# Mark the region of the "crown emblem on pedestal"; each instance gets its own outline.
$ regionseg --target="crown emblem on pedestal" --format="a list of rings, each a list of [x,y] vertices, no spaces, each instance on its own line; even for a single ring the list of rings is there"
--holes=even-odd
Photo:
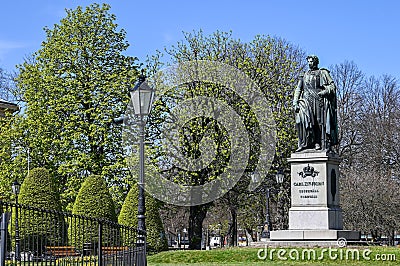
[[[314,170],[314,167],[313,167],[308,164],[306,167],[304,167],[302,172],[298,172],[298,175],[304,178],[308,176],[314,177],[318,175],[319,173],[319,172]]]

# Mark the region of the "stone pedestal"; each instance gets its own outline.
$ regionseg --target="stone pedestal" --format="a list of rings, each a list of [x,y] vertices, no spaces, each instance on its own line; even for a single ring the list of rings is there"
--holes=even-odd
[[[291,165],[291,207],[289,211],[289,230],[275,231],[271,231],[271,241],[280,240],[335,240],[339,238],[345,238],[348,240],[360,240],[360,233],[351,231],[343,230],[342,213],[340,206],[339,181],[339,170],[340,158],[335,154],[322,151],[320,152],[307,150],[300,153],[293,153],[289,161]]]

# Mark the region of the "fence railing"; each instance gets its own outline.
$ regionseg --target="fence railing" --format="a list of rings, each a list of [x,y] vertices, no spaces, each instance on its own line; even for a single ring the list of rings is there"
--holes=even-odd
[[[6,244],[5,265],[97,265],[101,266],[112,265],[135,265],[135,255],[138,251],[135,243],[137,232],[135,227],[124,226],[108,220],[93,218],[60,211],[50,210],[23,205],[0,201],[0,218],[2,213],[9,213],[7,230],[1,234],[1,242]]]

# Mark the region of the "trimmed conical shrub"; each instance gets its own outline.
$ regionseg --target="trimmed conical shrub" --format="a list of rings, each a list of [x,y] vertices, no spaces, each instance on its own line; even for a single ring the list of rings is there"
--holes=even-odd
[[[109,240],[112,229],[109,228],[110,223],[116,223],[117,219],[115,211],[115,206],[106,184],[101,176],[91,175],[84,181],[78,193],[72,212],[77,222],[70,226],[68,231],[71,244],[77,247],[83,247],[83,244],[87,243],[98,244],[99,223],[101,222],[104,225],[102,235],[103,233],[103,244],[110,244],[105,242]],[[117,239],[117,237],[113,237],[113,239]],[[86,217],[80,217],[81,215]]]
[[[50,175],[48,170],[44,168],[36,168],[31,170],[29,174],[24,180],[21,186],[19,197],[19,204],[24,205],[22,209],[18,211],[19,216],[18,220],[21,250],[36,250],[40,253],[44,250],[44,246],[49,245],[64,245],[66,240],[66,224],[64,219],[61,215],[61,204],[58,189],[58,185],[54,177]],[[12,240],[15,236],[15,229],[11,230]],[[15,208],[13,212],[13,217],[15,217]]]
[[[19,197],[19,203],[22,204],[45,209],[61,211],[61,204],[58,189],[58,185],[56,179],[52,177],[47,169],[43,168],[36,168],[31,170],[30,169],[30,173],[25,179],[21,186]]]
[[[102,177],[95,175],[91,175],[84,181],[79,191],[73,207],[73,214],[88,216],[94,218],[99,218],[114,221],[116,222],[117,220],[115,212],[115,206],[106,184]]]
[[[160,203],[150,195],[147,193],[145,193],[145,205],[146,211],[145,215],[146,217],[145,221],[146,225],[147,237],[148,248],[152,250],[159,251],[168,250],[168,245],[163,226],[161,218],[159,213]],[[119,215],[118,220],[119,224],[132,227],[138,227],[138,220],[137,216],[138,210],[138,186],[136,183],[130,190],[125,200]],[[124,243],[130,243],[135,242],[136,236],[133,236],[128,239],[124,239]]]

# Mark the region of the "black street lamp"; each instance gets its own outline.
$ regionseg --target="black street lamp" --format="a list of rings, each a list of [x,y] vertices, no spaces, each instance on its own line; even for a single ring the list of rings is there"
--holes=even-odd
[[[136,245],[137,245],[136,265],[140,266],[147,265],[146,250],[146,237],[145,214],[145,206],[144,183],[144,159],[145,154],[144,139],[145,135],[144,130],[146,122],[146,117],[150,114],[151,106],[153,101],[154,95],[154,90],[145,83],[146,76],[140,75],[137,83],[134,88],[129,90],[134,109],[134,113],[139,119],[139,130],[140,159],[140,169],[138,185],[139,192],[138,199],[138,233]]]
[[[284,196],[279,194],[284,191],[283,185],[284,181],[284,177],[285,177],[284,173],[282,169],[279,169],[276,175],[276,180],[277,182],[280,186],[278,192],[278,207],[277,205],[278,210],[280,213],[279,217],[280,219],[280,229],[283,229],[284,219],[284,208],[282,200],[282,196]]]
[[[281,185],[283,184],[284,180],[284,173],[282,169],[278,170],[278,171],[276,175],[276,182]]]
[[[18,217],[18,197],[20,190],[21,185],[20,184],[17,180],[15,180],[12,185],[12,189],[13,193],[15,196],[16,207],[15,208],[15,259],[16,261],[20,261],[20,238],[19,234]]]
[[[266,189],[266,219],[264,223],[264,229],[263,227],[262,237],[265,238],[270,238],[271,223],[270,216],[269,200],[270,196],[270,189],[268,186]]]
[[[262,237],[265,238],[270,238],[270,231],[272,230],[272,226],[270,216],[270,210],[269,205],[270,193],[276,193],[280,192],[272,188],[267,187],[266,190],[266,219],[264,223],[264,229],[263,227]],[[275,177],[276,177],[276,181],[281,187],[284,181],[284,174],[282,170],[280,168],[277,173]]]

